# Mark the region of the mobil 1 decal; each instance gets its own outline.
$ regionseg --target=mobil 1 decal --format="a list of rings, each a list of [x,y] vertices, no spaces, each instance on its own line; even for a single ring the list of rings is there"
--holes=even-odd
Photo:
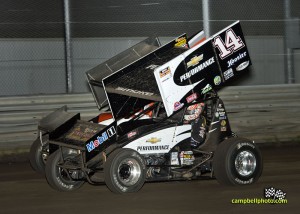
[[[233,77],[244,70],[251,65],[251,62],[244,37],[242,31],[240,23],[236,21],[236,23],[230,26],[212,38],[212,42],[215,49],[219,64],[221,68],[223,75],[225,81]]]
[[[173,79],[176,84],[180,86],[185,86],[193,84],[202,85],[210,84],[214,84],[214,77],[220,75],[219,70],[213,47],[211,43],[208,42],[197,48],[193,48],[185,52],[184,55],[185,59],[177,68],[174,73]]]

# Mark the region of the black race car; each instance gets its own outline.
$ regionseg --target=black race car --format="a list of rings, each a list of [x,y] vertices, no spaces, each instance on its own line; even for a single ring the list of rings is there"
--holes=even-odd
[[[162,46],[157,38],[148,38],[87,72],[88,81],[98,106],[102,113],[89,121],[80,120],[80,114],[69,113],[65,106],[42,119],[39,123],[39,137],[32,145],[30,153],[30,162],[34,169],[45,174],[49,185],[58,191],[69,191],[77,189],[84,183],[98,184],[105,183],[110,190],[117,193],[137,192],[148,181],[185,180],[197,179],[204,176],[217,179],[220,183],[228,185],[243,185],[255,183],[262,173],[262,159],[259,149],[252,141],[238,137],[232,132],[223,101],[218,97],[217,92],[228,81],[242,74],[251,64],[250,58],[239,22],[235,22],[212,37],[204,40],[202,31],[190,38],[184,34]]]

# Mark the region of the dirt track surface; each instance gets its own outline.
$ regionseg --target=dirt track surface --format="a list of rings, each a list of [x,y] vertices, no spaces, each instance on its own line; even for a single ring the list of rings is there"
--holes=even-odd
[[[146,183],[140,192],[132,194],[118,195],[112,193],[107,189],[105,185],[99,186],[93,186],[89,184],[85,184],[82,188],[74,192],[58,192],[50,188],[44,177],[35,173],[27,162],[23,163],[12,163],[0,164],[0,190],[1,194],[0,203],[0,213],[7,214],[13,213],[32,214],[37,213],[48,214],[52,213],[74,214],[79,213],[92,214],[96,213],[123,214],[129,213],[131,214],[170,213],[174,214],[178,213],[182,214],[227,213],[299,213],[300,205],[299,199],[300,181],[300,145],[288,145],[290,146],[270,147],[262,147],[261,149],[264,160],[264,170],[261,178],[256,184],[248,186],[238,187],[225,187],[218,184],[216,180],[205,180],[155,183]],[[287,204],[232,204],[232,199],[241,199],[264,198],[264,188],[274,187],[281,190],[286,193]]]

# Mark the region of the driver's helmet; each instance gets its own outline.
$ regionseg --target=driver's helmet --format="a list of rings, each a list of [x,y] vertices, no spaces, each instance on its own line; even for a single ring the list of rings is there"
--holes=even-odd
[[[204,103],[198,103],[193,105],[192,105],[188,107],[185,113],[184,118],[185,121],[192,121],[198,118],[202,112],[204,107]]]

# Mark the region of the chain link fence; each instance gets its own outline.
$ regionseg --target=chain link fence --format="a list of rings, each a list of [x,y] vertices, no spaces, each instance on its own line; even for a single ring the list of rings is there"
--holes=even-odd
[[[0,27],[0,96],[25,95],[64,93],[80,93],[89,91],[85,78],[85,72],[123,50],[149,36],[158,36],[163,43],[174,37],[184,33],[191,35],[202,29],[205,22],[209,23],[211,36],[236,20],[240,20],[242,25],[253,63],[251,73],[239,84],[246,85],[273,84],[283,84],[289,82],[287,76],[291,78],[291,82],[300,83],[300,56],[299,52],[300,44],[299,22],[300,12],[300,1],[294,0],[267,0],[261,1],[231,0],[227,1],[215,0],[209,0],[208,8],[203,8],[203,1],[195,0],[118,0],[114,1],[100,0],[46,0],[37,1],[33,0],[1,0]],[[69,50],[71,67],[69,72],[66,66],[66,41],[70,42]],[[203,20],[203,9],[208,9],[209,20]],[[70,37],[66,39],[65,26],[70,26]],[[69,14],[70,21],[66,24],[65,19],[66,9]],[[70,8],[64,8],[64,1],[68,1]],[[73,87],[68,87],[69,83]]]

